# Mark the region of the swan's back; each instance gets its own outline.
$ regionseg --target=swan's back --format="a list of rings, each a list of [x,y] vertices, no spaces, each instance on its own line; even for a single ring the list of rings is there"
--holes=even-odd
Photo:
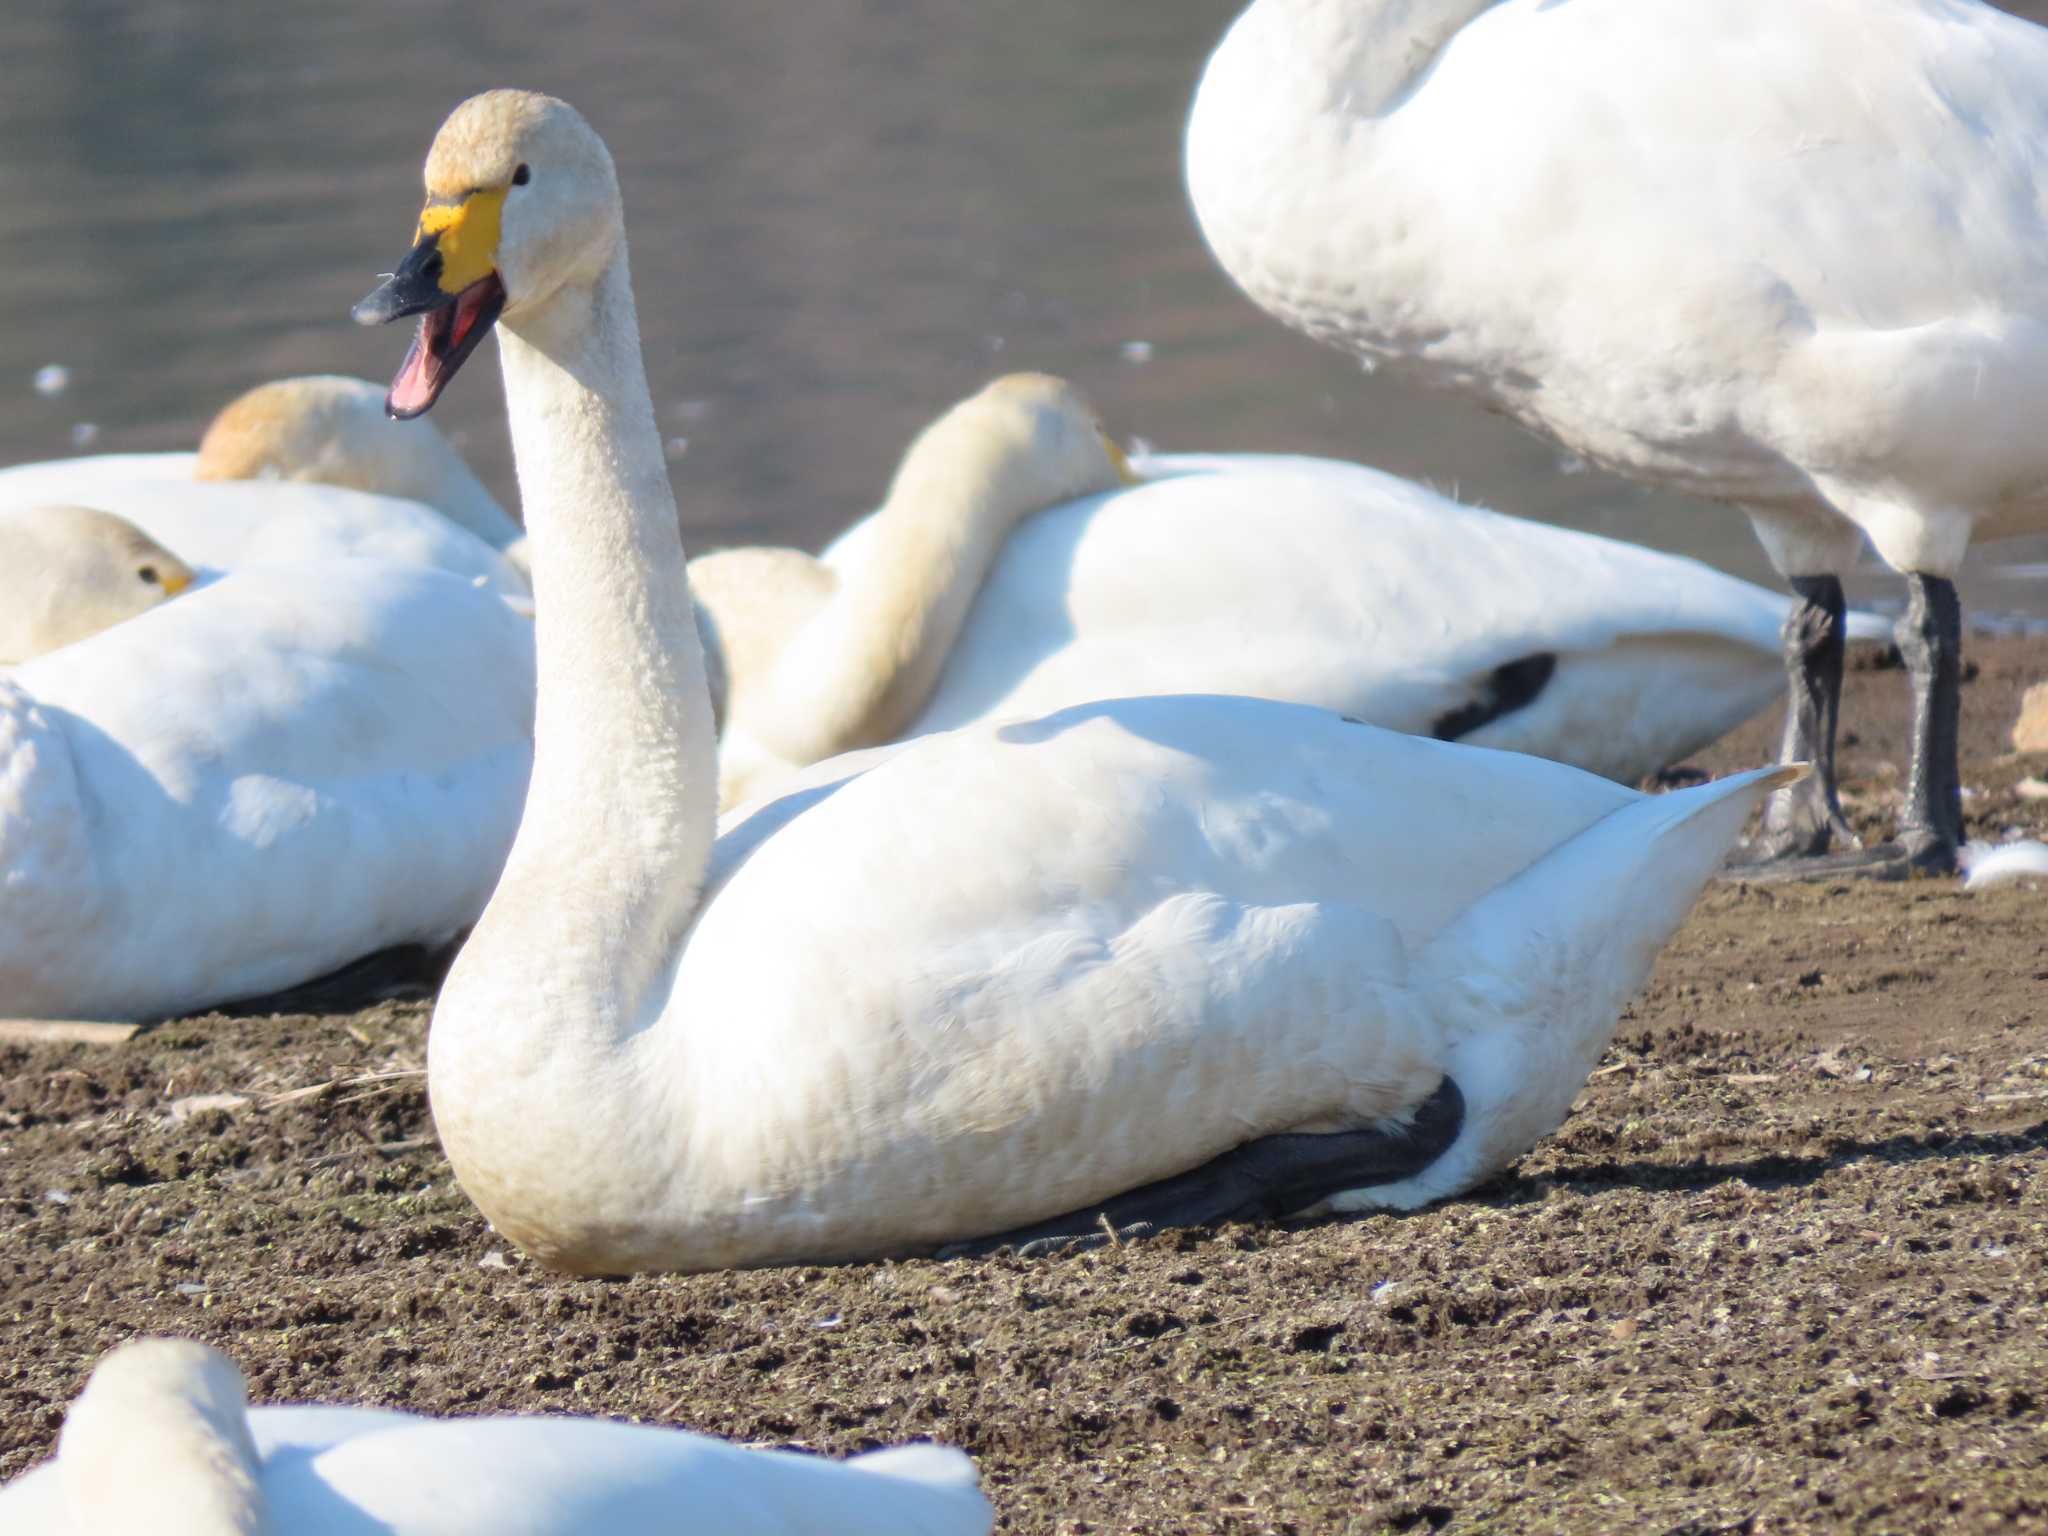
[[[0,467],[0,506],[69,502],[95,503],[95,492],[106,486],[191,482],[198,455],[192,452],[102,454]]]
[[[694,1193],[711,1210],[732,1190],[747,1190],[751,1222],[785,1223],[783,1252],[806,1252],[789,1234],[815,1224],[815,1258],[859,1250],[855,1234],[878,1201],[909,1242],[1001,1228],[1182,1170],[1266,1130],[1303,1126],[1335,1112],[1386,1113],[1429,1094],[1433,1028],[1398,1025],[1404,959],[1487,890],[1636,795],[1607,781],[1534,758],[1455,747],[1359,725],[1327,712],[1255,699],[1186,697],[1089,703],[1036,721],[978,725],[862,758],[868,770],[835,785],[821,764],[809,788],[725,826],[707,899],[674,975],[671,1010],[716,1016],[743,1008],[746,1030],[694,1029],[674,1071],[696,1105],[748,1105],[747,1114],[706,1113],[679,1130]],[[692,1264],[749,1261],[707,1215]],[[476,975],[460,975],[479,1029],[496,1006]],[[778,1170],[804,1168],[805,1200],[785,1210]],[[1031,1152],[986,1164],[1006,1136]],[[1176,1124],[1173,1140],[1149,1131],[1163,1114]],[[430,1064],[456,1078],[461,1061]]]
[[[366,560],[245,571],[17,671],[13,730],[33,736],[41,768],[17,758],[0,759],[0,784],[13,775],[47,806],[60,795],[54,764],[69,766],[71,815],[44,815],[26,832],[0,820],[0,843],[25,836],[63,845],[78,885],[10,878],[0,891],[0,999],[18,1011],[134,1016],[285,987],[390,943],[443,941],[482,908],[517,822],[531,750],[532,627],[498,598],[440,570]],[[77,924],[54,952],[23,946],[16,935],[46,906],[100,913],[100,924]],[[443,913],[423,932],[422,914]]]
[[[1627,780],[1652,770],[1760,709],[1782,685],[1776,642],[1785,600],[1693,561],[1464,506],[1398,477],[1360,466],[1291,456],[1165,456],[1147,460],[1145,484],[1034,516],[1010,535],[916,731],[948,729],[975,718],[1033,714],[1123,693],[1230,692],[1316,704],[1404,731],[1532,751]],[[1544,705],[1478,723],[1497,676],[1521,665],[1540,665]]]
[[[221,570],[329,559],[368,558],[421,564],[485,582],[501,592],[523,594],[529,589],[525,578],[496,549],[419,502],[330,486],[282,482],[177,482],[105,479],[95,487],[93,504],[124,517],[192,565]],[[0,483],[0,505],[12,502],[12,493]]]
[[[418,1421],[355,1437],[310,1455],[272,1455],[262,1483],[280,1530],[308,1536],[469,1536],[482,1531],[516,1531],[535,1536],[575,1536],[600,1531],[625,1536],[683,1531],[734,1536],[982,1536],[992,1521],[969,1461],[957,1451],[918,1446],[838,1463],[804,1455],[745,1449],[677,1430],[590,1420],[499,1418]]]
[[[1379,112],[1356,108],[1342,90],[1278,92],[1275,61],[1289,47],[1286,0],[1261,0],[1213,59],[1190,122],[1188,175],[1199,219],[1222,264],[1265,308],[1322,339],[1399,360],[1472,390],[1622,471],[1746,503],[1806,503],[1814,493],[1802,470],[1863,482],[1884,466],[1918,494],[1987,507],[2040,480],[2039,402],[2048,394],[2048,257],[2048,32],[1984,5],[1953,0],[1675,0],[1650,7],[1627,0],[1510,0],[1478,11]]]
[[[185,1339],[146,1339],[123,1346],[104,1358],[67,1416],[57,1458],[0,1490],[0,1515],[10,1536],[97,1536],[146,1528],[198,1536],[472,1536],[486,1530],[536,1536],[662,1536],[678,1532],[745,1536],[986,1536],[993,1519],[970,1460],[958,1451],[930,1445],[907,1446],[835,1462],[805,1455],[746,1449],[685,1431],[591,1419],[515,1418],[432,1419],[383,1410],[323,1406],[246,1408],[240,1372],[219,1352]]]

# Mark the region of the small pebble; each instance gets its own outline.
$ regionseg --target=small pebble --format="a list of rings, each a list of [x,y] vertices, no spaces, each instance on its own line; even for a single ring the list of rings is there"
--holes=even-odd
[[[1124,360],[1134,364],[1142,364],[1152,360],[1155,350],[1153,344],[1145,341],[1131,341],[1124,343],[1120,350]]]
[[[668,438],[665,446],[667,457],[672,461],[681,459],[687,454],[690,444],[690,439],[682,436]]]
[[[61,1205],[71,1204],[74,1197],[63,1190],[52,1189],[47,1191],[44,1197],[46,1202]]]
[[[38,369],[34,376],[33,386],[37,393],[46,398],[55,398],[65,393],[71,384],[71,375],[69,369],[60,364],[51,363]]]
[[[98,424],[90,422],[80,422],[73,425],[70,434],[70,441],[74,448],[83,449],[93,444],[99,436],[100,430]]]
[[[511,1262],[503,1251],[493,1250],[478,1260],[478,1267],[489,1269],[504,1270],[509,1270],[513,1267]]]

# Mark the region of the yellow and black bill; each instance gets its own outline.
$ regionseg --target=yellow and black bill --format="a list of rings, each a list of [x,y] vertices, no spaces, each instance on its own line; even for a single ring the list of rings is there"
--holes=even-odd
[[[416,242],[393,274],[352,309],[355,321],[370,326],[418,315],[416,335],[387,395],[386,410],[393,418],[408,419],[425,413],[498,318],[505,302],[505,290],[494,264],[503,192],[475,192],[453,203],[430,203],[422,217]]]

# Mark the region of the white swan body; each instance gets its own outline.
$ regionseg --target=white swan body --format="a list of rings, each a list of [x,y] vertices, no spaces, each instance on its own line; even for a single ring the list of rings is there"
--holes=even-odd
[[[991,718],[1037,714],[1098,698],[1177,692],[1238,693],[1320,705],[1390,729],[1530,753],[1631,783],[1707,744],[1770,703],[1783,689],[1778,633],[1792,605],[1783,597],[1686,559],[1462,505],[1401,478],[1359,465],[1296,456],[1171,454],[1140,459],[1141,484],[1053,507],[1020,521],[996,552],[934,685],[902,735],[913,736]],[[793,551],[735,551],[691,563],[716,583],[697,595],[726,632],[777,627],[780,643],[822,613],[834,592],[920,579],[910,562],[878,558],[869,545],[884,510],[855,525],[814,562]],[[725,658],[736,681],[720,765],[723,804],[770,792],[795,764],[754,729],[780,650],[756,633],[748,650]],[[719,562],[781,555],[741,584]],[[1851,632],[1865,638],[1889,633],[1884,621],[1855,614]]]
[[[525,593],[523,533],[438,431],[406,432],[383,414],[383,391],[358,379],[315,375],[267,383],[235,399],[214,418],[197,453],[109,454],[0,468],[0,507],[59,502],[81,503],[118,513],[197,564],[217,569],[346,555],[416,561],[487,579],[502,592]]]
[[[498,598],[445,571],[368,561],[327,561],[313,566],[245,569],[0,678],[0,1014],[148,1019],[293,986],[390,944],[446,942],[481,911],[516,826],[530,760],[532,626]]]
[[[277,482],[221,483],[105,479],[90,488],[91,505],[124,518],[195,568],[210,572],[358,557],[430,566],[483,583],[502,595],[523,596],[529,588],[525,575],[505,556],[419,502],[324,486]],[[0,478],[0,508],[17,505],[12,484]]]
[[[12,1536],[106,1536],[143,1529],[181,1536],[578,1536],[986,1536],[993,1517],[966,1456],[948,1448],[919,1444],[835,1461],[792,1453],[747,1449],[687,1431],[587,1418],[525,1417],[438,1419],[391,1411],[309,1406],[247,1407],[240,1371],[219,1352],[187,1340],[151,1339],[124,1345],[104,1358],[67,1416],[56,1458],[0,1489],[0,1525]]]
[[[2048,31],[1973,0],[1570,0],[1255,0],[1210,59],[1189,121],[1186,167],[1196,217],[1220,263],[1254,300],[1287,323],[1420,381],[1460,389],[1622,475],[1742,505],[1777,567],[1802,593],[1788,752],[1817,758],[1818,777],[1773,813],[1772,852],[1814,853],[1848,830],[1834,801],[1832,755],[1840,675],[1840,584],[1866,537],[1913,593],[1898,635],[1915,691],[1916,740],[1901,842],[1915,863],[1951,867],[1962,826],[1956,750],[1960,616],[1952,581],[1970,541],[2048,528],[2048,244]]]
[[[1422,741],[1289,703],[1202,697],[1122,700],[927,738],[878,754],[714,831],[715,742],[676,518],[639,350],[615,175],[601,140],[562,102],[496,91],[461,105],[435,139],[420,243],[357,317],[424,316],[392,392],[395,409],[425,410],[495,317],[536,576],[540,682],[533,784],[506,872],[443,988],[428,1041],[435,1122],[460,1180],[501,1231],[553,1266],[604,1272],[866,1257],[1001,1231],[1110,1197],[1280,1132],[1373,1132],[1404,1124],[1453,1077],[1468,1109],[1453,1145],[1406,1180],[1318,1196],[1406,1207],[1468,1187],[1557,1124],[1654,956],[1778,770],[1654,799],[1535,758]]]
[[[1672,0],[1653,6],[1621,0],[1256,0],[1211,59],[1190,119],[1186,169],[1199,223],[1225,269],[1262,305],[1309,333],[1469,391],[1618,472],[1745,505],[1787,574],[1846,569],[1865,536],[1900,571],[1954,571],[1970,538],[2028,531],[2048,522],[2048,443],[2034,427],[2048,392],[2048,265],[2040,251],[2048,168],[2048,31],[1971,0]]]
[[[0,665],[15,664],[80,640],[158,605],[190,587],[194,574],[184,562],[126,521],[96,509],[72,506],[38,506],[0,511]]]

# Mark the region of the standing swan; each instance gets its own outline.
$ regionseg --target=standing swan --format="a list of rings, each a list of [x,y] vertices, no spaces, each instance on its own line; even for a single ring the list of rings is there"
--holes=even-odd
[[[539,683],[532,790],[502,880],[444,986],[429,1037],[429,1085],[438,1129],[461,1184],[501,1231],[550,1266],[601,1273],[863,1258],[976,1239],[1061,1238],[1095,1230],[1331,1205],[1413,1206],[1471,1186],[1558,1124],[1652,960],[1762,795],[1800,770],[1767,770],[1655,799],[1547,762],[1399,736],[1303,706],[1214,696],[1124,700],[928,738],[814,782],[715,833],[715,740],[676,514],[642,364],[617,182],[606,147],[570,106],[540,95],[497,90],[459,105],[432,145],[419,238],[392,278],[356,307],[363,323],[421,317],[389,398],[395,415],[425,412],[495,321],[535,570]]]
[[[1778,858],[1821,853],[1848,833],[1836,800],[1832,759],[1842,666],[1842,573],[1867,539],[1908,580],[1909,606],[1896,631],[1914,687],[1914,747],[1899,844],[1860,860],[1952,870],[1962,828],[1958,752],[1960,612],[1953,579],[1970,541],[2048,527],[2048,86],[2048,31],[1970,0],[1254,0],[1210,59],[1187,129],[1187,176],[1199,224],[1221,264],[1255,301],[1292,326],[1428,381],[1461,389],[1618,474],[1740,504],[1802,603],[1784,629],[1792,696],[1784,749],[1820,771],[1772,803],[1761,851]]]
[[[554,1536],[987,1536],[993,1515],[962,1452],[916,1444],[834,1462],[809,1455],[741,1448],[711,1437],[679,1430],[585,1418],[513,1417],[434,1419],[395,1411],[310,1405],[248,1408],[242,1374],[224,1354],[195,1341],[157,1337],[124,1344],[104,1357],[67,1413],[56,1458],[0,1489],[0,1527],[13,1536],[104,1536],[143,1531],[181,1536],[466,1536],[495,1531]]]

